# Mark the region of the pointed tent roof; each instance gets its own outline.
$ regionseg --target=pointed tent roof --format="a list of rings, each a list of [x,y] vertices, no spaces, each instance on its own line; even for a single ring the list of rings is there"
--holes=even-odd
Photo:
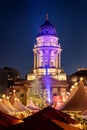
[[[82,81],[80,81],[77,88],[75,90],[71,92],[70,96],[67,100],[61,107],[60,109],[59,107],[59,110],[68,111],[85,111],[83,110],[87,109],[87,93],[84,87],[84,85]]]
[[[19,100],[15,100],[13,104],[14,107],[19,111],[24,111],[31,112],[31,110],[22,104]]]
[[[49,106],[43,109],[31,116],[24,119],[24,121],[28,122],[29,121],[34,121],[32,119],[36,120],[37,119],[41,118],[46,119],[44,118],[49,119],[54,119],[59,120],[66,123],[70,124],[74,124],[79,123],[77,121],[71,118],[70,117],[69,115],[65,113],[55,109],[56,108],[53,108]]]
[[[2,101],[4,99],[0,99],[0,111],[1,111],[5,113],[10,113],[11,112]]]
[[[13,93],[10,99],[10,101],[14,108],[18,111],[24,111],[31,112],[31,110],[22,104],[17,97],[15,91],[13,91]]]
[[[15,101],[16,98],[17,100],[17,97],[14,89],[12,95],[10,99],[10,101],[12,105]]]
[[[6,109],[7,107],[10,112],[17,112],[17,109],[13,107],[14,106],[10,103],[9,99],[5,100],[7,99],[2,99],[2,103],[6,106]]]
[[[14,130],[16,129],[17,130],[21,129],[24,130],[26,129],[35,130],[47,129],[46,130],[48,129],[49,130],[63,130],[63,129],[66,123],[67,127],[66,125],[67,129],[70,125],[68,124],[72,124],[73,121],[72,120],[76,121],[73,119],[71,119],[68,115],[68,117],[67,119],[67,115],[64,114],[63,116],[63,112],[61,112],[51,107],[47,107],[42,110],[24,119],[24,122],[20,124],[18,124],[14,126],[8,127],[9,128],[5,130],[11,130],[9,129]],[[53,122],[53,119],[58,120],[56,121],[60,121],[59,124],[55,124],[57,123]],[[64,122],[63,126],[61,126],[60,122]],[[72,127],[73,129],[71,130],[75,130],[74,127]]]
[[[29,105],[28,103],[27,108],[29,108],[33,110],[40,110],[40,108],[34,104],[32,100],[30,100]]]
[[[51,121],[53,122],[64,129],[65,130],[81,130],[79,128],[75,127],[74,127],[71,125],[69,125],[65,123],[58,120],[56,120],[52,119]]]
[[[7,129],[8,126],[17,124],[23,122],[23,121],[15,117],[9,115],[0,111],[0,130],[6,127]]]

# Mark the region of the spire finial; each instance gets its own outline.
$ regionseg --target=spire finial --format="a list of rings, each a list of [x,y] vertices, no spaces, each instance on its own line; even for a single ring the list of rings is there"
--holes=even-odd
[[[46,13],[46,20],[48,20],[48,13]]]

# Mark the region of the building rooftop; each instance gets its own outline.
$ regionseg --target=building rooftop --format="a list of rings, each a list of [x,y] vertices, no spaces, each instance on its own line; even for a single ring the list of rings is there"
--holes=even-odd
[[[52,25],[48,19],[48,17],[47,17],[45,22],[43,22],[45,23],[41,25],[38,33],[37,38],[39,36],[48,35],[57,36],[56,30],[53,24]]]

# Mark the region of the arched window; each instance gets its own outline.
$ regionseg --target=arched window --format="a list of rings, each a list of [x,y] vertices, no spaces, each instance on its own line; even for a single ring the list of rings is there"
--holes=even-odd
[[[42,60],[41,62],[41,67],[45,66],[44,65],[44,62]]]
[[[55,65],[54,64],[52,60],[51,62],[51,66]]]

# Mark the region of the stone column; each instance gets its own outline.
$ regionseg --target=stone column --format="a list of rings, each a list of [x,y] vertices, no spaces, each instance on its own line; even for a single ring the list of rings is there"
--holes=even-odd
[[[55,52],[55,56],[56,68],[58,68],[58,54],[59,53]]]
[[[58,67],[59,62],[58,55],[58,51],[57,54],[57,58],[56,56],[57,64],[57,69]]]
[[[38,61],[39,57],[38,59],[39,54],[38,56],[38,50],[37,53],[37,69],[38,67]]]
[[[59,55],[59,68],[61,68],[61,52]]]
[[[36,54],[34,52],[34,68],[36,68]]]

